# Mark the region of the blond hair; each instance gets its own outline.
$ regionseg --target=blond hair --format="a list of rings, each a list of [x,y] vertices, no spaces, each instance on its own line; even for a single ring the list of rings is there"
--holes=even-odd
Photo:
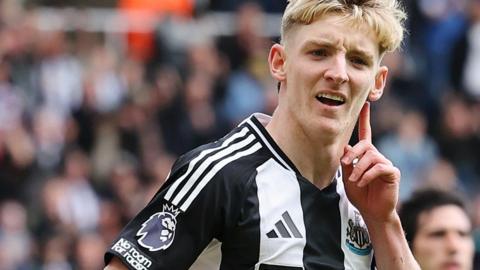
[[[406,18],[406,14],[400,4],[395,0],[288,0],[289,2],[282,18],[281,33],[281,39],[283,43],[286,37],[291,29],[296,25],[302,24],[307,25],[325,16],[332,15],[336,15],[342,17],[348,22],[357,25],[364,23],[371,29],[378,39],[380,52],[381,53],[393,51],[399,47],[403,39],[404,31],[404,22]]]

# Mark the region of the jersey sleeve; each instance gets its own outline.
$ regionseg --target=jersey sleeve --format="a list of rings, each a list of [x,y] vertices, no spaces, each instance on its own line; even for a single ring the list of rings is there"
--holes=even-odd
[[[207,164],[199,162],[184,162],[180,160],[176,162],[168,179],[149,203],[136,217],[127,224],[118,237],[108,249],[105,255],[106,264],[116,255],[130,269],[142,270],[165,269],[188,269],[202,251],[214,238],[221,241],[226,221],[231,214],[232,205],[237,199],[231,197],[235,192],[226,192],[230,187],[225,186],[229,181],[224,181],[225,175],[220,171],[215,171],[215,164]]]

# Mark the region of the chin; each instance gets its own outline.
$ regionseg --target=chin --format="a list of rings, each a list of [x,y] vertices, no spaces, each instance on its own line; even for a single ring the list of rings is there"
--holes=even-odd
[[[315,134],[319,134],[323,137],[327,137],[332,138],[340,136],[344,133],[344,129],[339,125],[338,121],[334,121],[330,120],[330,121],[323,119],[319,120],[316,124],[315,122],[315,126],[314,130]]]

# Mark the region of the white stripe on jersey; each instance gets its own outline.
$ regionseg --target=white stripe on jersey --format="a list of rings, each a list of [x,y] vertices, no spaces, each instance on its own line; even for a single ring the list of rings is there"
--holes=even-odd
[[[345,192],[342,177],[342,173],[337,173],[342,170],[340,166],[338,170],[335,175],[337,183],[336,188],[338,194],[340,195],[339,206],[341,222],[341,248],[344,254],[344,264],[345,270],[370,270],[371,260],[372,262],[372,256],[361,256],[354,253],[347,247],[346,243],[348,220],[355,216],[354,211],[356,210],[354,206],[348,201]]]
[[[180,208],[182,211],[186,211],[192,202],[200,192],[207,184],[216,174],[220,170],[229,163],[233,161],[242,157],[250,155],[261,149],[262,145],[258,142],[253,145],[253,146],[246,150],[239,152],[232,156],[222,160],[214,166],[200,182],[182,205]]]
[[[222,143],[219,147],[208,149],[201,152],[199,156],[198,156],[190,162],[186,173],[177,179],[168,190],[164,198],[168,201],[172,198],[171,197],[177,188],[181,183],[190,173],[194,167],[197,163],[199,161],[208,154],[217,150],[222,149],[226,147],[233,141],[238,138],[245,136],[248,131],[248,128],[243,128],[242,130],[234,134],[229,138]]]
[[[259,260],[254,269],[259,269],[260,264],[266,264],[297,267],[303,268],[303,253],[306,243],[306,232],[301,201],[300,188],[296,175],[287,170],[272,158],[257,168],[257,175],[256,180],[259,205],[260,223],[260,239]],[[302,238],[293,237],[292,230],[289,230],[292,236],[271,238],[267,236],[267,233],[276,228],[276,224],[279,220],[283,220],[283,213],[288,212]]]
[[[255,130],[258,135],[269,149],[272,154],[287,168],[291,171],[293,171],[293,170],[278,154],[273,148],[266,138],[252,121],[249,117],[248,120],[246,122]]]
[[[178,205],[179,203],[187,193],[193,186],[198,180],[200,177],[212,163],[221,159],[234,152],[235,151],[240,149],[246,146],[255,140],[255,136],[251,133],[247,138],[236,143],[231,145],[228,147],[209,157],[196,169],[191,177],[189,177],[186,183],[182,188],[179,193],[175,196],[172,202],[173,205]]]

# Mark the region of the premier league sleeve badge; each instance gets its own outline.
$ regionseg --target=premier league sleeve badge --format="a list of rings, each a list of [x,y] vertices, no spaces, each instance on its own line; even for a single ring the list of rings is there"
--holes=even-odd
[[[143,223],[141,228],[137,231],[136,236],[141,236],[138,240],[139,245],[151,251],[166,250],[172,243],[175,235],[175,231],[177,222],[176,217],[180,211],[169,206],[164,204],[162,212],[158,212],[152,215]]]

